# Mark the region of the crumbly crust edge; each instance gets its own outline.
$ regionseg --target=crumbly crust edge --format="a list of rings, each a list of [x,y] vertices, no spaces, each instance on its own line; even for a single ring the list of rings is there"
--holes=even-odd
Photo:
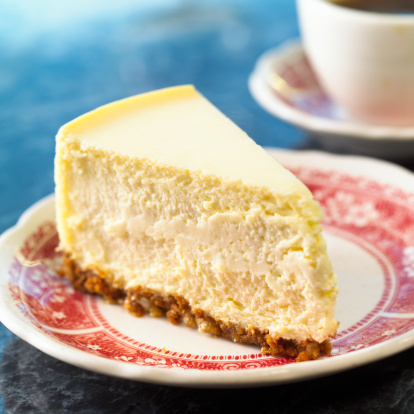
[[[295,358],[297,362],[313,360],[325,355],[330,355],[332,347],[328,339],[321,343],[313,340],[297,341],[271,336],[267,330],[261,330],[256,327],[250,326],[246,329],[235,324],[215,319],[201,309],[192,309],[187,300],[180,296],[164,295],[139,286],[126,290],[111,286],[105,278],[105,274],[98,269],[82,269],[68,254],[64,254],[62,266],[58,273],[67,279],[77,290],[102,296],[107,302],[120,304],[135,316],[140,317],[148,313],[154,317],[166,316],[169,322],[177,326],[182,321],[187,327],[196,328],[201,332],[228,339],[236,342],[252,344],[261,346],[261,353],[275,357],[288,357]]]

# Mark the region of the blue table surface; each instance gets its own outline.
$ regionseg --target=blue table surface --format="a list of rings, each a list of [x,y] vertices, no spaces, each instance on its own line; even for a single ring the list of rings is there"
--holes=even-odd
[[[96,0],[37,0],[17,0],[13,1],[0,0],[0,233],[15,224],[22,212],[39,199],[54,191],[53,172],[54,138],[59,127],[77,116],[105,103],[142,92],[174,85],[191,83],[261,145],[288,148],[307,147],[305,133],[269,115],[256,104],[247,89],[247,78],[260,54],[288,39],[299,37],[294,0],[271,0],[251,1],[247,0],[207,1],[154,0],[150,1],[122,0],[103,2]],[[0,361],[8,345],[17,338],[0,323]],[[6,409],[0,395],[0,413]],[[9,412],[33,412],[22,410],[8,408]]]

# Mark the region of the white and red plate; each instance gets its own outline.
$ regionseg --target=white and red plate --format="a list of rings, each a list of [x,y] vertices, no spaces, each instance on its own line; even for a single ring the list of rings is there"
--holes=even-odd
[[[77,292],[53,271],[60,255],[55,251],[58,241],[54,220],[54,199],[50,196],[34,205],[22,216],[17,225],[2,235],[0,241],[0,321],[18,336],[49,355],[77,366],[109,375],[157,383],[202,387],[215,386],[255,386],[294,381],[325,375],[358,366],[396,353],[414,345],[414,174],[392,164],[366,158],[338,156],[315,152],[298,152],[269,149],[271,153],[296,174],[312,191],[325,211],[324,229],[330,256],[339,279],[340,292],[338,298],[336,315],[340,325],[337,337],[333,341],[333,355],[314,361],[298,363],[288,358],[274,358],[262,355],[257,347],[237,344],[181,326],[173,326],[163,318],[135,318],[120,306],[107,304],[96,297]]]
[[[326,148],[344,150],[367,155],[397,160],[411,159],[414,155],[414,125],[410,127],[397,127],[371,124],[357,119],[348,114],[345,110],[328,96],[319,81],[311,66],[301,43],[296,40],[289,40],[281,45],[264,53],[258,60],[252,73],[249,78],[249,89],[255,100],[267,111],[273,115],[304,129],[317,141]]]

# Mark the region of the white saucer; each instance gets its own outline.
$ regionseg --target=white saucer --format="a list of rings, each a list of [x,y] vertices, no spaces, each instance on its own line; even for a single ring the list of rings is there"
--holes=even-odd
[[[249,78],[249,89],[256,101],[268,112],[307,131],[313,138],[326,148],[334,150],[343,150],[368,155],[397,160],[408,160],[414,158],[414,127],[392,127],[372,125],[351,117],[346,111],[330,99],[326,94],[312,71],[300,41],[291,39],[280,46],[265,53],[259,58],[252,73]]]
[[[258,347],[238,344],[219,338],[215,338],[184,326],[173,326],[164,318],[135,318],[120,306],[108,304],[93,296],[77,292],[52,270],[60,259],[56,248],[58,241],[54,220],[54,198],[50,196],[31,207],[21,218],[18,224],[0,237],[0,321],[18,336],[47,354],[71,364],[108,375],[150,382],[195,387],[229,387],[260,386],[304,380],[353,368],[392,355],[414,345],[414,303],[412,299],[414,288],[414,174],[386,162],[359,157],[339,156],[315,152],[268,150],[305,182],[320,202],[325,212],[324,231],[333,265],[338,277],[340,290],[335,316],[340,322],[338,334],[332,341],[332,355],[318,360],[298,363],[288,358],[274,358],[262,355]]]

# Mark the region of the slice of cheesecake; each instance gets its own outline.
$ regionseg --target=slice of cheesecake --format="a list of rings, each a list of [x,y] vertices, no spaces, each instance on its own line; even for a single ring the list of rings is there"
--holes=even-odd
[[[287,355],[302,360],[313,359],[330,351],[328,339],[336,334],[337,324],[333,315],[337,291],[336,279],[326,252],[326,245],[321,233],[322,211],[309,190],[191,86],[182,86],[140,95],[103,106],[63,126],[58,133],[55,166],[57,225],[61,249],[65,256],[62,272],[77,288],[102,295],[107,299],[119,302],[138,317],[149,311],[154,317],[166,313],[170,322],[177,323],[181,320],[188,326],[236,341],[260,345],[263,352],[273,355]]]

